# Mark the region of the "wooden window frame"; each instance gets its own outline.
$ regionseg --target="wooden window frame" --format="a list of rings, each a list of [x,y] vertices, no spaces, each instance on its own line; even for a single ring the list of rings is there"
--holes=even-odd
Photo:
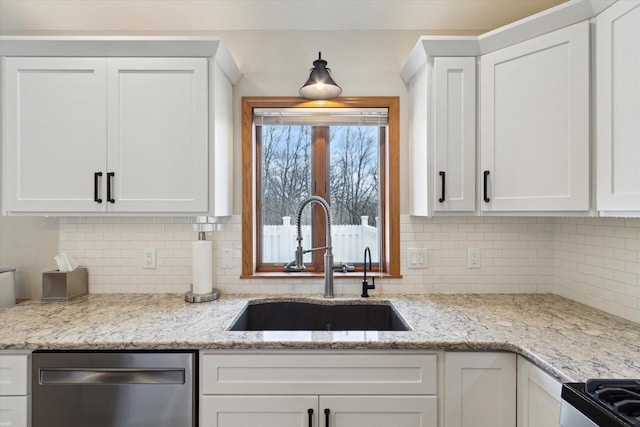
[[[322,276],[324,272],[311,270],[301,273],[285,273],[281,267],[266,268],[256,271],[258,250],[257,245],[257,235],[259,216],[256,206],[258,188],[259,156],[257,149],[253,112],[254,108],[386,108],[388,112],[387,137],[384,150],[380,156],[385,165],[385,175],[381,177],[381,201],[383,208],[384,233],[382,237],[381,258],[384,277],[401,278],[400,271],[400,204],[399,171],[399,97],[342,97],[327,101],[311,101],[298,97],[242,97],[242,267],[241,278],[285,277],[290,278],[315,277]],[[336,278],[353,276],[349,274],[336,274]],[[321,216],[317,208],[315,217]],[[313,221],[324,221],[323,217]],[[319,237],[324,240],[323,231]],[[324,227],[315,227],[316,231]]]

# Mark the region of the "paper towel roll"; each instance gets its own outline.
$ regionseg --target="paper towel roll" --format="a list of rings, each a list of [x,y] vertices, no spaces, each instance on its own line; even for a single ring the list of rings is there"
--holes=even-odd
[[[200,240],[198,241],[192,242],[192,262],[193,294],[206,294],[212,291],[212,241]]]

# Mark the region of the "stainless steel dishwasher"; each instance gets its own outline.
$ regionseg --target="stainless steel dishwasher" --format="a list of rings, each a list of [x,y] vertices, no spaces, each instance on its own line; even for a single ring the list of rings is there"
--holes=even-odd
[[[195,427],[197,422],[196,393],[197,352],[79,352],[35,351],[32,356],[32,427]]]

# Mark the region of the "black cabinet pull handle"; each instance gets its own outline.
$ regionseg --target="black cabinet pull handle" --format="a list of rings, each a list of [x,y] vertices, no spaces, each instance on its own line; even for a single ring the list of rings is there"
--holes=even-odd
[[[486,170],[488,171],[484,171],[484,177],[483,185],[484,193],[483,198],[486,203],[490,202],[490,198],[488,196],[488,176],[490,175],[490,171]]]
[[[108,172],[107,175],[107,201],[111,203],[115,203],[115,199],[112,196],[112,181],[115,177],[115,173],[113,172]]]
[[[101,204],[103,199],[99,198],[99,181],[103,174],[102,172],[95,172],[94,175],[94,202]]]
[[[325,427],[330,427],[330,408],[329,410],[328,408],[324,410],[325,416]]]
[[[312,427],[313,421],[313,409],[309,408],[308,411],[308,427]]]
[[[446,200],[445,195],[445,180],[446,175],[444,171],[439,171],[439,175],[442,177],[441,188],[441,197],[439,198],[439,202],[442,203]]]

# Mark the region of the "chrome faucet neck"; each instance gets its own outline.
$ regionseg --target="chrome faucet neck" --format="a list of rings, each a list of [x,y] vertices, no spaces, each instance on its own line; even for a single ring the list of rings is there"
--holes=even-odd
[[[324,298],[333,298],[334,296],[333,256],[332,251],[331,226],[331,213],[329,204],[323,197],[313,195],[302,201],[298,209],[297,218],[297,234],[296,239],[298,243],[296,250],[295,260],[286,265],[284,269],[291,272],[297,271],[301,271],[305,269],[303,258],[304,253],[325,249],[324,262]],[[321,205],[325,214],[326,228],[326,245],[322,247],[314,248],[303,250],[302,243],[302,213],[305,207],[311,203],[317,203]]]

